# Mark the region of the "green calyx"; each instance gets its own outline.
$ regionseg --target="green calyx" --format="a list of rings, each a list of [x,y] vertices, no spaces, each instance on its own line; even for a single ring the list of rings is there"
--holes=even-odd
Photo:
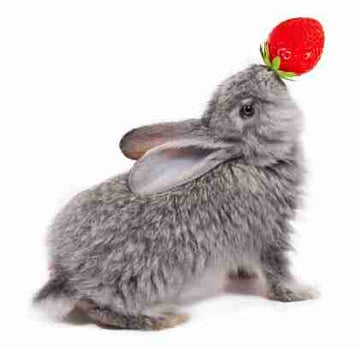
[[[266,42],[265,41],[264,45],[260,45],[260,52],[263,60],[266,66],[271,69],[276,73],[278,74],[280,78],[287,80],[289,80],[294,81],[293,77],[297,76],[297,74],[292,72],[288,72],[278,69],[280,68],[281,60],[280,56],[276,56],[272,61],[270,60],[268,43]]]

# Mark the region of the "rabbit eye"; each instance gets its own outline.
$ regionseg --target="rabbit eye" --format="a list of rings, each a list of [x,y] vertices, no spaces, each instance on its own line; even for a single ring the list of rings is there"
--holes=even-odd
[[[240,109],[239,111],[240,117],[244,119],[248,119],[252,117],[255,113],[255,109],[253,105],[254,104],[244,104]]]

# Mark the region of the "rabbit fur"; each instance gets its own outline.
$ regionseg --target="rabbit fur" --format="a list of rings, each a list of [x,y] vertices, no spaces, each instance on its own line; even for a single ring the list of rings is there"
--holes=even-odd
[[[35,303],[42,305],[59,316],[66,316],[74,307],[79,308],[100,325],[133,329],[160,329],[174,326],[186,320],[186,316],[173,307],[185,292],[205,276],[210,274],[222,276],[235,273],[261,276],[266,282],[266,297],[280,301],[298,301],[315,297],[315,291],[296,284],[290,272],[287,253],[290,249],[291,222],[299,205],[304,171],[300,140],[302,116],[281,79],[271,70],[261,65],[253,65],[229,78],[219,85],[201,118],[181,122],[150,125],[129,132],[121,141],[121,148],[125,155],[138,160],[131,171],[114,177],[77,195],[57,215],[48,234],[51,273],[49,282],[35,295]],[[245,104],[250,105],[249,115],[242,115]]]

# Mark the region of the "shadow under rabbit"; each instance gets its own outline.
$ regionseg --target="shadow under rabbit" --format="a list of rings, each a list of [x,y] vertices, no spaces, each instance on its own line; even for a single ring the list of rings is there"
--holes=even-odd
[[[259,277],[253,276],[254,277],[236,278],[228,278],[221,284],[217,284],[213,281],[211,286],[211,279],[201,284],[195,285],[192,289],[187,291],[183,297],[175,303],[180,306],[186,306],[186,307],[197,304],[206,300],[228,294],[236,294],[240,296],[255,296],[264,297],[265,293],[263,283]],[[94,322],[80,309],[76,307],[68,316],[63,319],[63,322],[73,325],[79,326],[91,324]],[[112,327],[105,326],[107,327],[100,326],[105,329],[115,329]]]

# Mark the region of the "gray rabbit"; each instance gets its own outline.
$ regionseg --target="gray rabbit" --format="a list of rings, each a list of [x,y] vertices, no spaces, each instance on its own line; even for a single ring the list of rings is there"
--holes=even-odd
[[[161,329],[175,326],[186,320],[186,316],[174,307],[181,295],[208,274],[221,275],[259,275],[266,281],[266,294],[269,299],[287,302],[315,298],[315,290],[298,285],[290,274],[287,253],[290,249],[291,222],[298,206],[303,176],[303,163],[299,138],[302,116],[289,94],[285,85],[275,72],[263,65],[255,65],[227,79],[218,87],[201,118],[181,122],[156,124],[139,128],[127,133],[121,141],[120,146],[125,155],[137,161],[130,172],[119,175],[75,196],[56,217],[49,232],[50,262],[51,278],[35,297],[34,302],[63,317],[78,307],[99,325],[130,329]]]

